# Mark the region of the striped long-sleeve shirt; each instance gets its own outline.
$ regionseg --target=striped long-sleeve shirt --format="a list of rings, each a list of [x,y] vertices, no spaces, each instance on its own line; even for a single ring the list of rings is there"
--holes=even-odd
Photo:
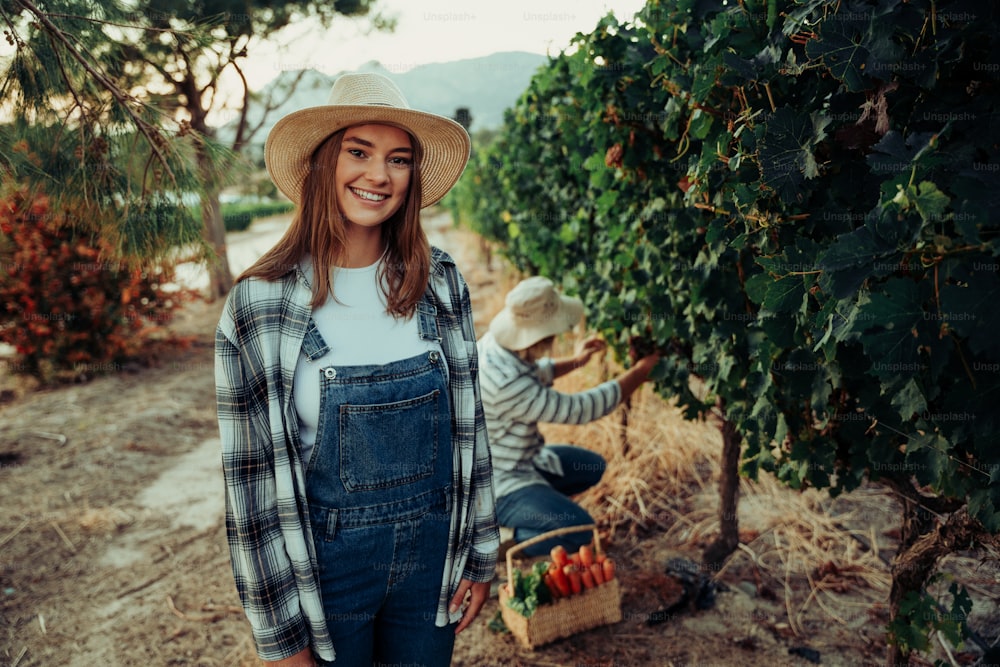
[[[313,547],[298,426],[292,393],[294,374],[305,334],[315,323],[311,316],[312,289],[304,272],[298,268],[275,282],[252,278],[238,282],[229,295],[216,332],[216,391],[226,495],[226,525],[235,580],[261,659],[282,660],[309,646],[326,661],[335,657],[320,595],[315,551]],[[434,308],[443,351],[448,363],[453,445],[452,531],[447,550],[436,625],[458,621],[462,612],[450,613],[447,605],[463,578],[475,582],[488,582],[493,576],[499,542],[488,444],[478,388],[477,353],[468,288],[450,256],[433,247],[429,285],[425,297]]]
[[[543,451],[544,440],[538,428],[538,423],[584,424],[609,414],[621,401],[621,388],[617,381],[611,380],[585,391],[574,393],[563,393],[553,389],[554,365],[551,359],[543,359],[531,365],[498,344],[488,332],[478,342],[482,399],[492,455],[495,491],[498,498],[526,486],[546,482],[538,470],[562,474],[557,468],[558,462],[545,457]]]

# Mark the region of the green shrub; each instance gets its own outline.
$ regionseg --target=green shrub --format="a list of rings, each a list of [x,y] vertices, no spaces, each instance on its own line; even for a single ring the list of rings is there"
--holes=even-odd
[[[255,202],[230,202],[222,203],[221,208],[226,232],[234,232],[245,231],[255,219],[291,212],[294,208],[294,204],[286,200],[271,200]],[[192,215],[200,223],[202,216],[200,206],[196,206],[190,208]]]
[[[226,232],[245,231],[254,219],[290,212],[295,206],[289,201],[266,201],[262,202],[245,203],[239,202],[222,204],[222,211]]]

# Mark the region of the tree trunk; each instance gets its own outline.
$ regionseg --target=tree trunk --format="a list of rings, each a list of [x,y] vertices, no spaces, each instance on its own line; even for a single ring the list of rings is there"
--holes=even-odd
[[[719,512],[720,534],[703,552],[703,565],[711,571],[717,571],[737,547],[739,540],[738,524],[739,474],[740,451],[742,439],[732,423],[723,417],[719,427],[723,440],[719,486],[720,501]],[[724,406],[720,404],[720,414],[725,415]]]
[[[203,237],[214,252],[215,257],[208,265],[209,281],[206,297],[211,301],[224,297],[232,287],[233,281],[228,259],[225,228],[221,210],[220,194],[217,186],[207,185],[201,201],[201,206],[203,225]],[[199,148],[198,155],[199,169],[205,177],[204,183],[210,184],[217,180],[211,176],[213,167],[208,156]]]
[[[207,265],[209,280],[205,297],[211,301],[224,297],[232,287],[233,281],[229,265],[226,243],[226,231],[221,211],[220,192],[221,173],[226,167],[214,163],[208,148],[203,141],[196,141],[196,160],[203,187],[201,202],[203,238],[216,256]],[[178,95],[186,102],[184,107],[190,115],[190,126],[197,136],[210,140],[215,133],[207,124],[207,108],[202,106],[207,89],[200,89],[193,73],[189,70],[183,78],[176,83]]]
[[[483,235],[479,235],[480,252],[485,261],[487,271],[491,273],[494,271],[493,260],[493,256],[491,244]]]
[[[983,529],[967,513],[965,509],[952,513],[944,523],[937,522],[934,516],[911,499],[903,497],[904,512],[900,548],[891,565],[892,581],[889,598],[890,623],[900,616],[900,605],[909,592],[920,593],[935,571],[938,559],[959,549],[966,548],[984,533]],[[889,643],[885,665],[892,667],[910,664],[911,652],[893,643]]]
[[[224,297],[233,286],[233,278],[229,266],[224,224],[221,211],[221,205],[218,191],[213,191],[204,195],[202,202],[203,228],[203,235],[215,253],[215,258],[208,264],[209,282],[206,296],[211,301]]]

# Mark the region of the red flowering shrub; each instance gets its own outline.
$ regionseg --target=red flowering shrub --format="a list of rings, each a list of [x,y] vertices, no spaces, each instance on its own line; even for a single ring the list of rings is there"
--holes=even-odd
[[[37,377],[45,382],[78,378],[121,368],[120,363],[136,357],[150,328],[166,324],[180,303],[180,292],[164,290],[164,285],[173,279],[172,267],[161,265],[151,268],[138,268],[106,259],[114,254],[100,236],[83,234],[68,224],[72,211],[52,209],[46,196],[28,197],[21,191],[0,199],[0,341],[15,347],[19,360],[10,368]]]

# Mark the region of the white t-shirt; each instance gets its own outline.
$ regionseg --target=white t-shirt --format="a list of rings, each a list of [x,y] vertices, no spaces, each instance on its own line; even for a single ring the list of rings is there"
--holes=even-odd
[[[333,291],[335,296],[313,311],[314,321],[329,350],[325,355],[310,361],[304,354],[300,354],[294,376],[293,400],[298,417],[303,461],[307,463],[316,438],[319,423],[321,374],[323,369],[333,366],[381,365],[415,356],[428,351],[441,350],[439,341],[420,339],[418,318],[397,319],[388,313],[385,295],[377,284],[380,261],[370,266],[361,268],[334,268]]]

